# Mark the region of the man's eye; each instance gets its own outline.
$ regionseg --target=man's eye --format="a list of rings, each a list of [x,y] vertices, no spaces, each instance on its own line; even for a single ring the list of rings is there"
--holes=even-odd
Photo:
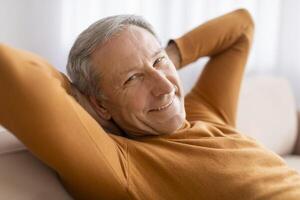
[[[160,57],[156,60],[155,61],[153,65],[154,66],[162,62],[165,58],[165,56],[161,56],[163,57]]]
[[[124,84],[126,84],[133,80],[137,78],[138,76],[139,75],[135,74],[133,75],[128,79],[126,80]]]

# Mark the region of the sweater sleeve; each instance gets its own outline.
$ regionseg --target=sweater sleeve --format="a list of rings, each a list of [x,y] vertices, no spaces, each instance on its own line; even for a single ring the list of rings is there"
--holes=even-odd
[[[191,121],[196,120],[202,120],[235,126],[237,105],[240,87],[243,76],[244,69],[251,45],[254,26],[251,16],[245,9],[240,9],[216,18],[201,25],[179,38],[174,40],[180,52],[181,58],[181,63],[180,68],[195,61],[201,57],[208,56],[210,58],[196,84],[191,91],[186,97],[186,104],[187,119]]]
[[[41,58],[28,52],[12,48],[4,45],[0,45],[0,123],[9,130],[25,144],[31,152],[58,173],[62,181],[72,196],[78,199],[119,199],[120,196],[126,194],[126,183],[124,167],[126,164],[124,157],[124,153],[122,149],[75,100],[73,97],[68,94],[70,89],[70,83],[67,77],[60,73],[53,67]]]

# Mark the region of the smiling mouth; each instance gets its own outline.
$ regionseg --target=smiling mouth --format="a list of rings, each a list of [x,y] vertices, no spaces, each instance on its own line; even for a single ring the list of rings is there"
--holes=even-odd
[[[168,103],[164,105],[154,109],[152,109],[148,112],[158,111],[161,111],[167,109],[173,102],[175,98],[174,96],[171,101]]]

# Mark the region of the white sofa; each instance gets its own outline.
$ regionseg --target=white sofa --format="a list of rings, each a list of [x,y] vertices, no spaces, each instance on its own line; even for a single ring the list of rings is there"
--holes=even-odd
[[[255,138],[270,149],[283,157],[289,166],[300,172],[300,155],[293,155],[293,152],[299,152],[300,148],[295,149],[297,141],[297,111],[293,94],[287,80],[278,77],[256,76],[244,79],[241,92],[237,124],[238,128],[244,133]],[[27,200],[48,200],[46,199],[65,200],[72,199],[64,189],[55,173],[38,160],[11,134],[7,131],[0,128],[0,199]],[[187,92],[196,79],[198,73],[194,74],[193,70],[184,70],[179,73],[183,81],[185,88]],[[300,147],[300,140],[297,145]]]

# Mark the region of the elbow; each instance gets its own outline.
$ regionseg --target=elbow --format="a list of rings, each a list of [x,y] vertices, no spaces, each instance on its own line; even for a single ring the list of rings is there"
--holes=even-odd
[[[255,24],[253,18],[250,13],[247,9],[240,9],[236,11],[238,13],[239,17],[239,18],[243,20],[243,25],[242,25],[245,31],[245,35],[251,43],[253,39],[254,30],[255,28]]]
[[[255,24],[252,16],[248,10],[243,8],[244,9],[241,9],[237,10],[237,11],[242,19],[243,19],[245,27],[246,28],[252,31],[253,33],[255,26]]]

